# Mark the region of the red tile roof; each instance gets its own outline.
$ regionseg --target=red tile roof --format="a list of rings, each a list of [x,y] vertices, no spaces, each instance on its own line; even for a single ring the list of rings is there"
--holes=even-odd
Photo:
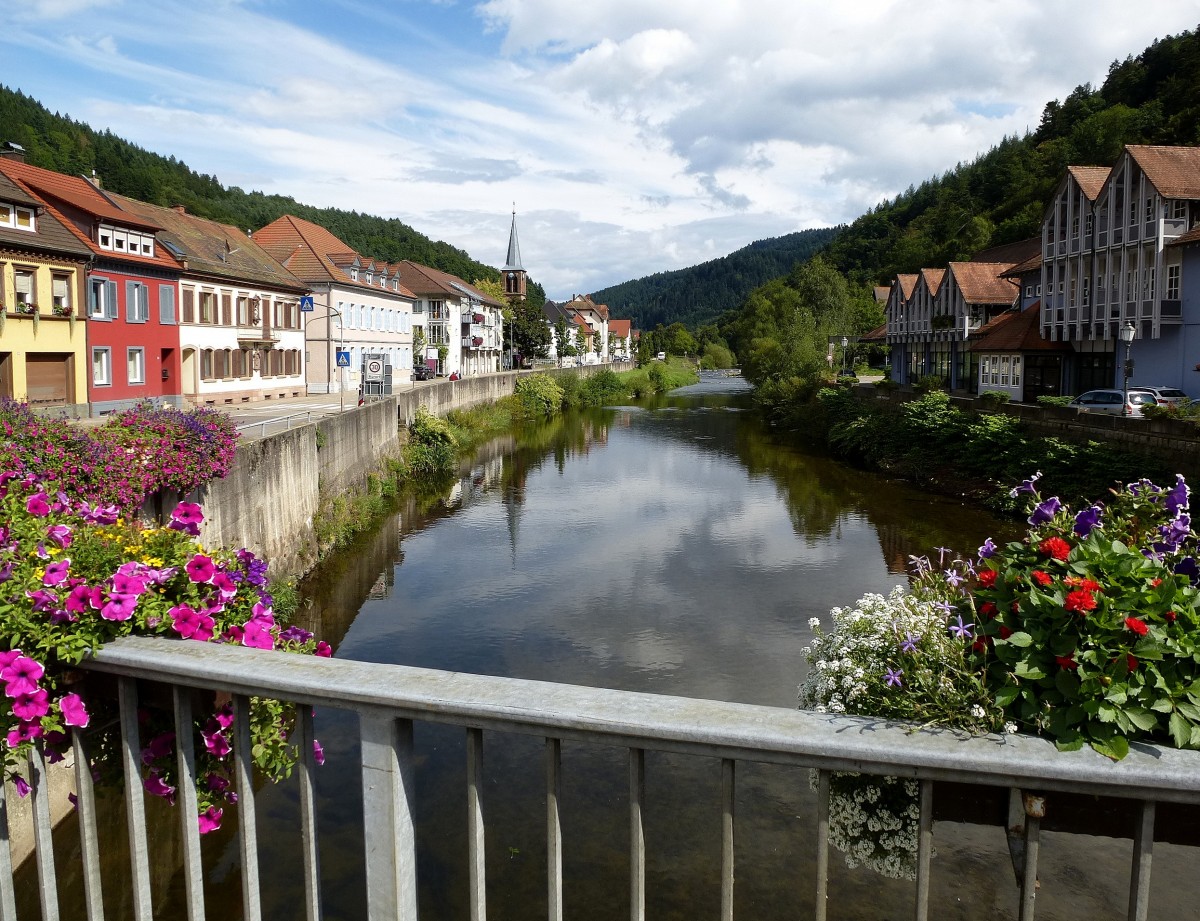
[[[354,280],[340,266],[351,266],[357,258],[360,264],[372,264],[370,259],[364,259],[324,227],[292,215],[285,215],[252,234],[254,240],[294,275],[311,284],[329,283],[371,290],[376,293],[416,297],[401,278],[400,291],[369,284],[364,280]]]
[[[154,257],[102,249],[93,237],[94,224],[101,220],[125,228],[154,233],[162,228],[154,222],[121,209],[108,194],[103,192],[86,179],[69,176],[18,161],[0,158],[0,172],[22,189],[40,201],[55,218],[96,256],[134,263],[178,270],[178,263],[164,247],[156,245]]]
[[[920,272],[920,278],[923,279],[927,288],[932,294],[936,295],[944,279],[946,273],[946,269],[924,268]]]
[[[180,252],[185,272],[207,275],[222,279],[268,285],[299,293],[308,292],[308,285],[286,269],[250,237],[238,228],[188,213],[182,207],[170,208],[149,204],[111,193],[112,201],[127,212],[160,225],[159,237],[172,245]]]
[[[915,288],[918,278],[918,274],[897,274],[895,283],[899,283],[902,295],[905,300],[910,298]]]
[[[91,257],[91,248],[78,239],[77,234],[68,229],[53,213],[16,183],[0,173],[0,201],[29,206],[42,211],[35,218],[33,232],[22,229],[0,227],[0,249],[8,253],[16,251],[61,254],[82,262]]]
[[[1094,202],[1101,192],[1111,172],[1111,167],[1081,166],[1068,166],[1068,172],[1074,179],[1089,201]]]
[[[859,342],[882,342],[886,340],[887,328],[886,323],[858,337]]]
[[[1019,263],[1036,255],[1040,257],[1041,249],[1041,238],[1038,236],[981,250],[973,255],[970,261],[974,262],[995,263]]]
[[[610,336],[617,337],[629,337],[631,334],[632,323],[631,319],[610,319],[608,325]]]
[[[391,266],[392,270],[398,274],[402,286],[412,292],[415,297],[427,297],[432,294],[436,296],[461,298],[465,295],[495,307],[502,307],[506,305],[481,291],[457,276],[406,259]]]
[[[1014,302],[1019,292],[1019,285],[1002,275],[1013,267],[1010,263],[958,262],[950,264],[949,269],[966,304],[1010,304]]]
[[[995,317],[972,334],[969,349],[976,352],[989,351],[1007,351],[1030,352],[1036,351],[1067,352],[1074,351],[1068,342],[1049,341],[1040,336],[1040,300],[1021,311],[1006,311]]]
[[[1176,198],[1193,199],[1200,198],[1200,147],[1176,147],[1145,145],[1127,145],[1126,149],[1161,195],[1166,198]]]

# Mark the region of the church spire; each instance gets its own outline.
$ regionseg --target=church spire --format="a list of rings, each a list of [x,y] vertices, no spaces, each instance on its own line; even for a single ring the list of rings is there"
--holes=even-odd
[[[502,272],[504,288],[510,302],[523,301],[526,295],[527,274],[522,264],[519,247],[516,225],[516,211],[514,202],[507,256]]]
[[[516,225],[516,218],[515,203],[514,203],[508,248],[506,261],[503,271],[507,272],[511,270],[524,271],[521,260]]]

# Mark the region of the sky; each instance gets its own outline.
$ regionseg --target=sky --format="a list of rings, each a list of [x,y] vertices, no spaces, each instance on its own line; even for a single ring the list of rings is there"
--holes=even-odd
[[[394,217],[495,267],[503,265],[514,207],[524,267],[558,301],[644,275],[699,264],[761,239],[851,221],[876,204],[984,152],[1005,137],[1037,128],[1044,105],[1088,81],[1099,86],[1112,62],[1200,22],[1199,0],[982,0],[201,0],[11,0],[0,15],[0,82],[75,118],[241,188],[291,196],[301,202]]]

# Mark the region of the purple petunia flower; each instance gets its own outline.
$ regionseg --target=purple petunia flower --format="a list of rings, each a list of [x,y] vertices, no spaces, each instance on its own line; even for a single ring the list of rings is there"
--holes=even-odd
[[[287,642],[304,643],[314,638],[312,633],[295,625],[291,625],[281,632],[279,638],[281,642]]]
[[[981,560],[989,559],[994,556],[998,548],[992,539],[988,536],[983,545],[978,548],[978,555]]]
[[[1051,497],[1037,505],[1032,514],[1028,519],[1028,523],[1032,526],[1037,526],[1051,521],[1060,509],[1062,505],[1058,497]]]
[[[41,663],[31,657],[20,655],[0,671],[0,680],[6,681],[5,690],[6,696],[14,699],[20,696],[33,694],[38,688],[37,682],[43,675],[45,670]]]
[[[1098,526],[1103,514],[1103,508],[1098,505],[1094,505],[1089,508],[1080,511],[1076,516],[1073,530],[1076,535],[1082,538],[1086,537]]]
[[[203,835],[219,829],[223,816],[223,811],[219,808],[215,806],[211,806],[198,816],[199,834]]]
[[[313,742],[314,760],[319,765],[323,765],[325,762],[325,754],[323,748],[318,740],[314,739]]]
[[[72,540],[72,530],[69,526],[62,524],[55,524],[48,527],[46,535],[47,539],[58,545],[61,549],[68,549]]]
[[[1036,493],[1036,481],[1042,477],[1040,470],[1030,478],[1022,482],[1021,485],[1010,490],[1010,497],[1015,498],[1022,494],[1031,494]]]
[[[34,517],[46,517],[50,512],[50,507],[47,495],[43,492],[37,492],[27,498],[26,505],[26,509],[27,513]]]
[[[166,783],[159,774],[155,772],[151,772],[143,783],[144,788],[149,794],[167,799],[174,806],[174,800],[175,788]]]

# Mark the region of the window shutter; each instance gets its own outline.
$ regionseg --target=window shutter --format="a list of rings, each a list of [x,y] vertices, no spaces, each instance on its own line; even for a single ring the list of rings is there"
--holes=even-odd
[[[231,295],[228,293],[223,293],[221,297],[222,311],[222,324],[227,327],[232,325],[232,318]]]
[[[118,299],[117,294],[118,290],[116,282],[109,280],[105,280],[104,285],[105,289],[104,296],[106,316],[110,319],[116,319],[119,315]]]
[[[137,309],[137,282],[126,281],[126,318],[127,322],[134,322],[138,320]]]
[[[192,323],[195,321],[194,308],[194,290],[190,288],[184,288],[182,292],[182,322],[187,323]]]
[[[176,322],[175,311],[175,290],[173,286],[165,285],[159,285],[159,306],[160,324],[167,325],[174,325]]]
[[[89,280],[88,287],[88,312],[90,316],[96,314],[97,304],[97,294],[98,286],[95,280]]]

